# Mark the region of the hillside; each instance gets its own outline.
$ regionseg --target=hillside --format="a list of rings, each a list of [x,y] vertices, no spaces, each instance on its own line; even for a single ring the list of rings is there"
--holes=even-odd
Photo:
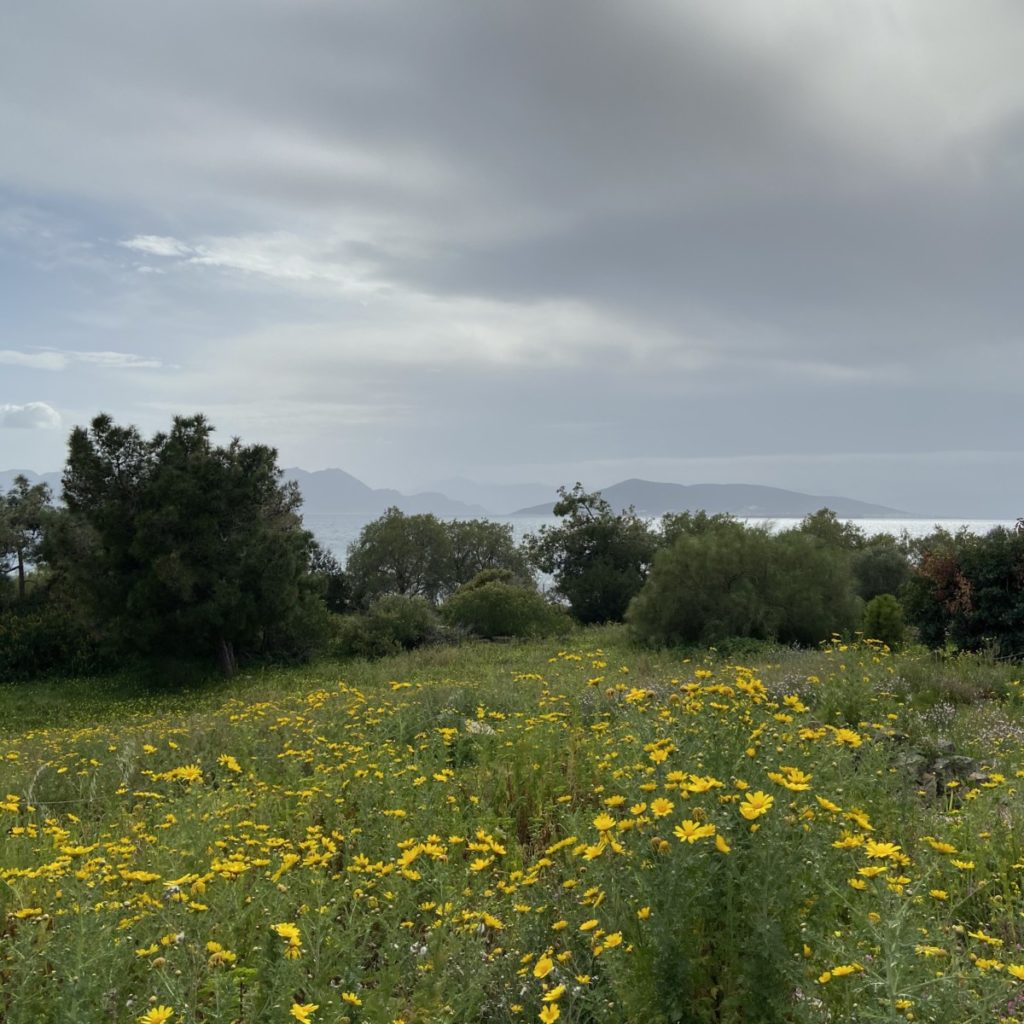
[[[725,513],[741,517],[799,518],[825,507],[832,509],[838,516],[853,518],[898,518],[908,516],[906,512],[841,496],[812,495],[779,488],[745,484],[707,484],[685,485],[630,479],[602,489],[602,496],[618,511],[633,505],[640,514],[655,516],[671,512],[703,510],[712,514]],[[517,510],[513,515],[526,516],[551,515],[554,501]]]

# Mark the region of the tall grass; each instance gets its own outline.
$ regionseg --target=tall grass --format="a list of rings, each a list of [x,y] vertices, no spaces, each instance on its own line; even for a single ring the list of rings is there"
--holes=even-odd
[[[764,1022],[1013,1020],[1021,1001],[1022,727],[1013,668],[969,659],[939,664],[919,650],[893,656],[878,644],[830,645],[821,651],[747,650],[745,667],[721,651],[633,651],[617,629],[581,633],[564,649],[533,643],[429,649],[379,662],[324,663],[304,670],[261,672],[180,695],[129,696],[125,679],[96,692],[82,682],[4,691],[0,699],[0,821],[7,835],[0,856],[0,1021],[195,1021]]]

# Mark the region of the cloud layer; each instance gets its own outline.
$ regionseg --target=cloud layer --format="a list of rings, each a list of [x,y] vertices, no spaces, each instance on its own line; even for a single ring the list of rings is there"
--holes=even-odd
[[[0,404],[0,428],[37,430],[42,429],[54,429],[61,426],[61,417],[57,411],[44,402],[30,402],[22,405],[6,404]]]
[[[660,3],[479,5],[241,0],[146,7],[118,1],[62,12],[59,24],[30,4],[8,13],[0,40],[0,136],[9,142],[0,172],[0,273],[7,315],[0,329],[0,402],[41,394],[70,423],[103,409],[154,430],[173,412],[204,408],[225,431],[276,443],[288,463],[342,466],[378,484],[414,484],[458,472],[506,480],[528,472],[554,483],[584,475],[595,486],[642,468],[687,482],[727,477],[842,494],[925,511],[1017,514],[1024,505],[1024,477],[1005,473],[1020,455],[1016,386],[1024,367],[1017,268],[1024,262],[1024,82],[1018,68],[1024,9],[1009,0],[966,6],[947,0],[870,1],[853,8],[804,0]]]

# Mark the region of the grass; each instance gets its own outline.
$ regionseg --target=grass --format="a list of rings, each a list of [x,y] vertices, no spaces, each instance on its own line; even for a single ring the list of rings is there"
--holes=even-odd
[[[833,645],[812,653],[768,648],[738,652],[636,650],[617,629],[582,632],[564,643],[483,644],[431,649],[378,662],[323,663],[299,669],[254,672],[179,694],[138,692],[131,679],[60,681],[0,691],[0,820],[7,837],[0,855],[0,1021],[40,1021],[187,1022],[648,1022],[1007,1021],[1024,1018],[1021,821],[1024,816],[1024,728],[1015,667],[973,658],[938,658],[916,649],[893,656],[875,644]]]

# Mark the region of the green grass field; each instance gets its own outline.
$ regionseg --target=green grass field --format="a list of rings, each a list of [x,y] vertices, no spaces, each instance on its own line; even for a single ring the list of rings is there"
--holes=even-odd
[[[0,695],[0,816],[5,836],[0,861],[0,1022],[96,1022],[551,1022],[992,1021],[1024,1019],[1024,861],[1024,714],[1015,667],[837,643],[819,652],[763,651],[745,656],[638,651],[609,628],[551,643],[436,648],[377,663],[336,663],[253,674],[191,693],[134,695],[131,679],[11,687]]]

